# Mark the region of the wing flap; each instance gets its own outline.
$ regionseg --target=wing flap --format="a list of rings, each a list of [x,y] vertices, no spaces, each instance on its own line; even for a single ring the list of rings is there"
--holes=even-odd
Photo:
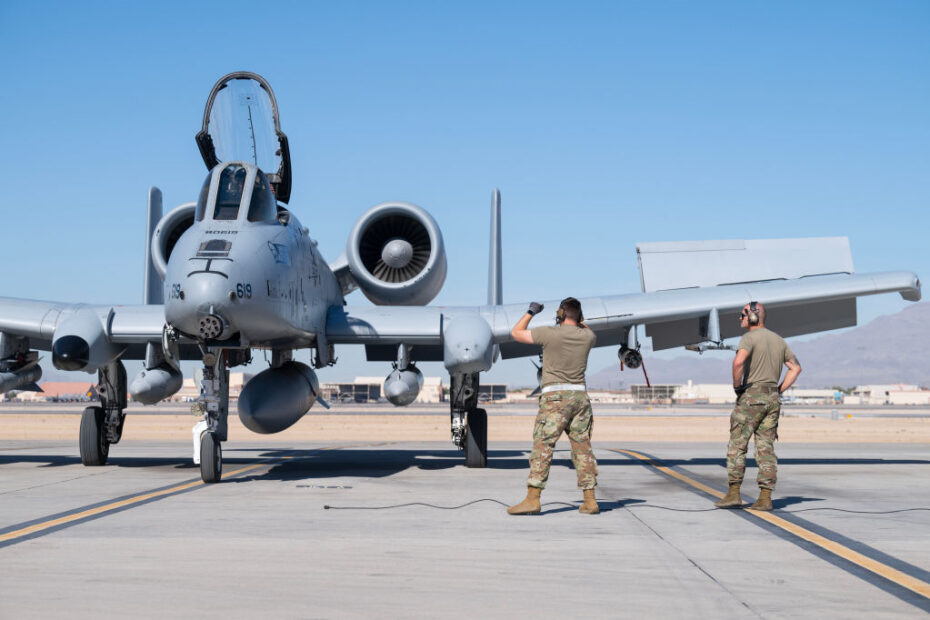
[[[855,298],[813,303],[801,303],[793,305],[769,306],[769,315],[766,321],[766,326],[782,336],[787,337],[855,326],[857,318]],[[697,317],[650,323],[646,325],[646,335],[651,337],[653,349],[657,351],[702,342],[706,332],[706,317]],[[739,337],[744,332],[739,326],[739,310],[732,310],[719,313],[720,333],[723,339]]]
[[[636,247],[643,292],[649,292],[762,281],[795,279],[808,276],[854,272],[848,237],[825,237],[818,238],[640,243]]]

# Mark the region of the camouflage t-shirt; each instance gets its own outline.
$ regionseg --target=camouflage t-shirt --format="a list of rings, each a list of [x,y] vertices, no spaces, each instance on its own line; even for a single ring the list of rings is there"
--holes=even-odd
[[[738,344],[737,349],[742,349],[747,351],[749,355],[744,366],[744,384],[775,386],[779,384],[783,365],[792,358],[793,354],[784,339],[775,333],[764,327],[752,330],[743,335]]]
[[[595,343],[596,337],[591,329],[571,325],[538,327],[530,330],[534,343],[543,346],[543,361],[541,386],[566,383],[577,384],[584,384],[588,353]]]

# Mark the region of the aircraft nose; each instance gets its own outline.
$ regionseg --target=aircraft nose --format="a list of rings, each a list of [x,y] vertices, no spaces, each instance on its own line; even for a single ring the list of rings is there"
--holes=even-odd
[[[74,335],[66,335],[56,340],[53,345],[53,365],[60,370],[73,371],[80,370],[87,366],[89,360],[90,352],[88,343],[81,337]]]

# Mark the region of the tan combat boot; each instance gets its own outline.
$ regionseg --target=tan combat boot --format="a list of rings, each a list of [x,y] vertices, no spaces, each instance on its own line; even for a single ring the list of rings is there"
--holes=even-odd
[[[541,489],[536,487],[527,486],[527,496],[522,502],[507,509],[508,514],[516,515],[539,514],[541,510],[540,497],[541,493]]]
[[[750,509],[762,511],[771,511],[773,507],[771,499],[771,489],[760,489],[760,494],[755,503],[750,506]]]
[[[595,498],[595,494],[594,489],[583,489],[583,502],[578,511],[583,514],[599,514],[599,507]]]
[[[721,500],[717,501],[714,505],[719,508],[729,508],[740,507],[742,506],[742,502],[739,489],[740,489],[740,484],[730,484],[727,494]]]

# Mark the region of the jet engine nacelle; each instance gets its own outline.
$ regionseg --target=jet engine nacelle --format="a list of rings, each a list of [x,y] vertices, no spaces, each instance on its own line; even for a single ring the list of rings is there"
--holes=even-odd
[[[56,327],[52,341],[52,355],[53,365],[60,370],[73,371],[82,370],[91,374],[114,360],[123,352],[124,348],[110,342],[105,329],[110,320],[110,316],[100,316],[89,307],[81,307],[68,316]]]
[[[319,389],[319,383],[315,373],[310,367],[299,362],[289,361],[276,368],[269,368],[252,378],[241,391],[238,401],[238,414],[244,426],[256,433],[267,434],[279,432],[296,423],[312,406],[316,400]]]
[[[182,234],[194,224],[196,203],[186,203],[176,207],[162,218],[157,225],[151,241],[151,250],[152,262],[156,271],[162,280],[164,280],[167,268],[168,260],[177,242]]]
[[[384,384],[384,392],[385,396],[390,403],[396,406],[406,406],[415,401],[423,385],[423,377],[421,371],[414,366],[410,366],[403,370],[394,369],[386,378]]]
[[[447,268],[443,239],[437,223],[426,211],[413,204],[400,202],[387,202],[373,207],[359,219],[349,236],[346,253],[349,270],[359,288],[368,299],[378,305],[425,305],[435,298],[444,283]]]
[[[183,374],[166,363],[151,369],[142,369],[129,385],[128,389],[133,399],[146,405],[154,404],[171,396],[180,390],[183,384]]]

